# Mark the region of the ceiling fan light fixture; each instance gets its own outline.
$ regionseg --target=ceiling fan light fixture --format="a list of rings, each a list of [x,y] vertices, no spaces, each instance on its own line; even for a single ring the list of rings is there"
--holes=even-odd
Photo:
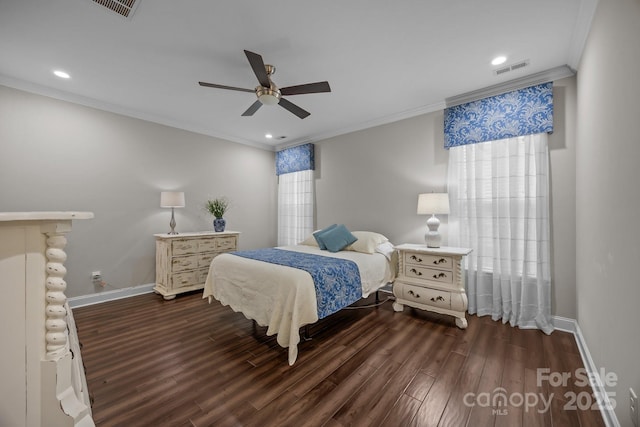
[[[265,105],[277,105],[280,101],[281,94],[279,90],[274,90],[270,88],[258,87],[256,89],[256,93],[261,103]]]

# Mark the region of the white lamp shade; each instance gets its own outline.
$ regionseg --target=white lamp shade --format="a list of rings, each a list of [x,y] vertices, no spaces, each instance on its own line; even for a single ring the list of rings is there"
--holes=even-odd
[[[449,214],[449,199],[447,193],[425,193],[419,195],[418,199],[417,214]]]
[[[160,207],[165,208],[180,208],[185,207],[185,197],[184,192],[161,192],[161,196]]]

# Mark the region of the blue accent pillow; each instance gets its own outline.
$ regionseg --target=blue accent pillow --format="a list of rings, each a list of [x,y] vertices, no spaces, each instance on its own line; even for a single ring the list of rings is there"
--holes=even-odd
[[[340,224],[324,233],[320,237],[325,246],[328,251],[333,252],[338,252],[355,242],[357,239],[344,225]]]
[[[323,234],[324,234],[337,227],[337,224],[333,224],[321,230],[320,230],[313,233],[313,235],[321,250],[326,250],[327,248],[322,239]]]

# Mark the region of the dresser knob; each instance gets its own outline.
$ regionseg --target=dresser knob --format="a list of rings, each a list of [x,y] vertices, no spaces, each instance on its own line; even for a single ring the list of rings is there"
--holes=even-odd
[[[436,296],[438,297],[433,297],[429,299],[434,302],[440,301],[444,301],[444,298],[441,296]]]
[[[433,264],[438,265],[444,263],[446,263],[446,259],[442,258],[441,258],[437,260],[435,260],[434,259]]]
[[[445,275],[447,274],[440,272],[442,273],[436,274],[435,273],[432,277],[435,279],[439,279],[448,277]]]
[[[412,273],[418,276],[421,276],[422,274],[422,272],[416,270],[416,269],[413,268],[409,271]]]
[[[410,259],[417,262],[421,262],[423,261],[422,259],[415,256],[416,255],[411,255]]]

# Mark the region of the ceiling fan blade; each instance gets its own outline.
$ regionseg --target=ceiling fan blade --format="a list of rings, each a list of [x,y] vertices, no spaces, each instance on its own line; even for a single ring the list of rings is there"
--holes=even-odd
[[[248,60],[261,86],[269,88],[270,87],[270,83],[263,59],[259,54],[244,50]]]
[[[255,93],[255,89],[248,89],[235,87],[216,84],[203,82],[199,82],[199,85],[205,87],[210,87],[215,88],[232,90],[239,91],[254,93]]]
[[[257,100],[241,115],[244,116],[252,116],[262,105],[262,103],[258,100]]]
[[[310,113],[298,106],[292,103],[284,98],[280,98],[280,100],[279,105],[297,116],[301,119],[303,119],[310,115]]]
[[[281,95],[293,95],[315,93],[327,92],[331,92],[331,89],[327,80],[322,82],[318,82],[280,88]]]

